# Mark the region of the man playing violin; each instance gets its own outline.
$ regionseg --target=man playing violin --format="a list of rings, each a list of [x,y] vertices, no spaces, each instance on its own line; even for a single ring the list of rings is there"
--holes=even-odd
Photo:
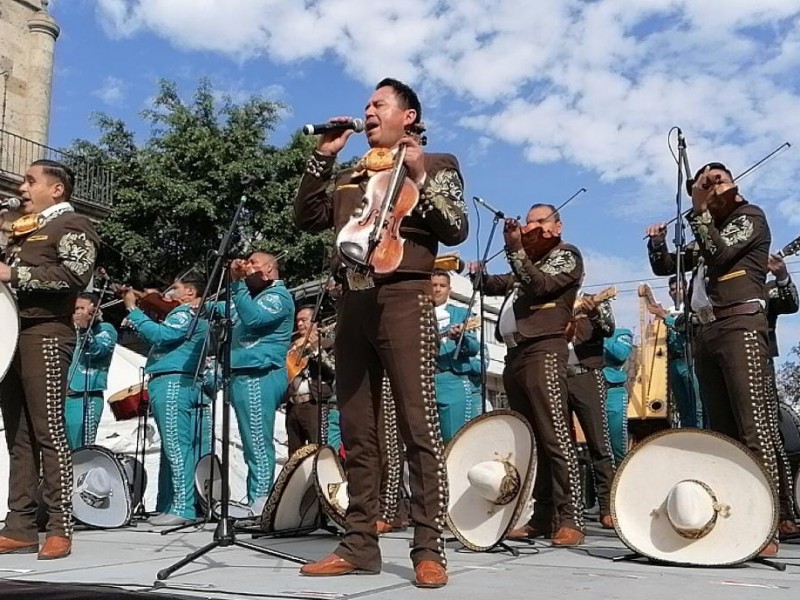
[[[436,400],[443,440],[446,445],[465,423],[478,415],[481,410],[480,404],[476,404],[469,375],[472,371],[471,358],[477,356],[480,350],[480,344],[474,331],[466,332],[457,356],[455,353],[457,342],[468,320],[469,315],[466,309],[448,303],[451,290],[450,276],[447,271],[436,270],[432,276],[433,296],[440,339],[435,378]]]
[[[769,364],[768,327],[765,312],[765,286],[771,237],[766,217],[760,208],[747,202],[739,193],[729,169],[720,163],[710,163],[699,170],[688,184],[692,199],[692,209],[686,217],[698,244],[698,254],[686,254],[685,268],[695,270],[689,295],[691,306],[699,323],[695,330],[695,369],[702,399],[712,429],[742,442],[761,460],[774,482],[775,489],[779,489],[778,465],[772,432],[778,418],[776,405],[769,398]],[[659,224],[648,227],[651,266],[656,275],[671,275],[675,269],[675,254],[667,251],[665,242],[666,224]],[[764,550],[765,555],[774,555],[778,551],[776,539]]]
[[[332,356],[321,346],[317,325],[312,320],[314,313],[314,306],[303,306],[295,314],[296,336],[289,354],[287,367],[291,372],[294,360],[301,369],[299,373],[290,383],[287,391],[288,399],[286,410],[286,427],[288,438],[288,448],[290,456],[307,443],[318,443],[320,427],[319,414],[319,403],[328,401],[332,397],[335,369]]]
[[[534,203],[527,215],[527,223],[524,228],[514,219],[505,220],[505,252],[513,273],[503,275],[482,275],[485,292],[490,295],[507,295],[499,319],[499,331],[508,347],[503,378],[510,407],[524,415],[533,428],[537,449],[537,472],[533,490],[534,512],[528,524],[513,532],[513,537],[552,537],[554,546],[576,546],[584,540],[583,508],[580,478],[575,444],[570,434],[567,404],[567,360],[569,355],[566,334],[584,272],[581,254],[576,247],[561,241],[562,222],[553,205]],[[480,265],[472,263],[469,271],[478,273]],[[533,243],[527,242],[523,236],[532,236]]]
[[[153,319],[137,306],[137,300],[142,295],[131,289],[126,290],[123,296],[124,305],[129,312],[127,319],[138,335],[152,346],[144,369],[149,378],[147,385],[151,410],[161,438],[161,450],[156,510],[159,514],[150,518],[150,524],[161,526],[178,525],[196,518],[194,472],[200,453],[200,443],[203,437],[201,377],[208,334],[208,322],[204,319],[198,320],[192,336],[187,339],[205,287],[204,281],[191,271],[177,278],[173,285],[172,298],[179,303],[161,322]]]
[[[14,222],[4,262],[0,264],[0,282],[6,283],[16,295],[20,318],[20,333],[15,357],[0,386],[0,401],[10,457],[8,511],[0,539],[0,554],[36,552],[39,546],[36,519],[40,472],[43,477],[42,501],[47,511],[47,538],[38,555],[40,559],[65,558],[72,550],[72,462],[64,428],[64,409],[68,370],[75,343],[72,315],[77,295],[89,284],[94,268],[99,240],[89,219],[76,213],[69,202],[76,177],[64,164],[49,160],[38,160],[31,164],[20,187],[22,217]]]
[[[575,414],[584,433],[590,457],[600,513],[601,526],[606,529],[613,529],[610,507],[610,496],[614,473],[614,466],[606,408],[607,400],[607,386],[602,370],[605,365],[604,354],[604,340],[614,334],[615,320],[609,300],[596,301],[591,295],[583,295],[575,307],[574,332],[567,367],[568,404],[570,412]]]
[[[78,337],[68,377],[68,392],[65,408],[65,425],[68,442],[71,450],[94,443],[104,407],[104,392],[107,387],[108,372],[118,337],[117,331],[112,325],[103,321],[99,306],[99,298],[94,294],[82,292],[76,300],[73,321]]]
[[[321,136],[300,185],[295,202],[295,223],[307,231],[341,230],[375,198],[364,194],[373,189],[368,183],[394,167],[393,158],[401,145],[405,147],[406,184],[419,189],[418,203],[400,223],[399,232],[404,241],[401,264],[391,274],[366,274],[342,263],[336,269],[336,276],[343,281],[343,293],[339,302],[335,348],[337,370],[336,391],[339,404],[343,442],[347,455],[350,502],[346,517],[348,528],[335,553],[300,569],[306,575],[339,575],[356,571],[379,572],[382,565],[376,529],[381,472],[378,429],[383,371],[387,371],[398,412],[398,425],[406,442],[412,492],[411,515],[416,527],[411,555],[418,587],[439,587],[446,584],[443,532],[447,487],[440,427],[436,409],[433,376],[437,342],[430,276],[440,242],[450,246],[466,240],[468,229],[463,183],[456,158],[449,154],[424,153],[418,141],[407,133],[419,128],[422,107],[414,90],[394,79],[384,79],[378,85],[365,107],[366,137],[371,149],[355,168],[334,174],[334,162],[353,131],[332,132]]]
[[[247,484],[248,502],[255,514],[260,514],[272,486],[275,468],[274,426],[276,412],[287,390],[287,354],[290,346],[295,308],[293,300],[280,277],[277,258],[272,253],[252,252],[246,259],[235,259],[230,265],[233,327],[231,353],[231,401],[235,412],[243,447],[243,453],[248,469]],[[217,303],[216,310],[223,311],[222,303]]]

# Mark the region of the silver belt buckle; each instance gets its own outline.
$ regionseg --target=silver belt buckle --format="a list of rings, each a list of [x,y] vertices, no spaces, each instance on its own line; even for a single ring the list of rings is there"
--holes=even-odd
[[[373,278],[368,274],[360,273],[349,267],[348,267],[345,273],[349,291],[360,291],[370,289],[376,287]]]

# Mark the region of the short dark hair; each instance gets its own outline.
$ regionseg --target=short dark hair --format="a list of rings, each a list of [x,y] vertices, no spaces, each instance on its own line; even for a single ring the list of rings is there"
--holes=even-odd
[[[546,208],[550,210],[552,214],[547,217],[554,216],[556,222],[561,222],[560,214],[555,206],[551,204],[545,203],[535,203],[530,207],[529,211],[540,208]]]
[[[76,300],[80,299],[89,301],[93,306],[99,306],[99,296],[93,293],[89,292],[83,292],[77,295]]]
[[[699,169],[696,172],[693,178],[687,179],[686,184],[686,188],[689,195],[691,195],[693,186],[697,179],[702,175],[706,168],[713,170],[722,170],[734,181],[734,177],[730,169],[724,164],[720,162],[711,162],[704,165]]]
[[[450,273],[442,269],[434,269],[431,275],[431,278],[436,277],[445,277],[450,283],[451,278]]]
[[[206,286],[206,281],[202,274],[192,271],[190,271],[177,277],[175,281],[189,287],[193,288],[198,296],[203,294]]]
[[[396,79],[390,78],[383,78],[377,85],[375,89],[379,89],[383,87],[391,87],[396,95],[400,100],[405,109],[412,109],[416,111],[416,116],[414,124],[420,123],[422,116],[422,107],[418,96],[414,90],[406,84]]]
[[[676,275],[671,275],[668,281],[668,285],[670,286],[675,285],[677,286],[678,280],[678,276]],[[681,278],[681,287],[685,286],[685,282],[684,278]]]
[[[48,159],[39,159],[30,164],[33,166],[40,166],[45,174],[56,179],[63,185],[64,189],[63,197],[64,201],[70,201],[75,183],[75,174],[71,169],[61,162]]]
[[[313,316],[313,314],[315,310],[315,306],[310,304],[306,304],[299,306],[296,311],[296,314],[298,314],[302,311],[307,310],[311,311]]]

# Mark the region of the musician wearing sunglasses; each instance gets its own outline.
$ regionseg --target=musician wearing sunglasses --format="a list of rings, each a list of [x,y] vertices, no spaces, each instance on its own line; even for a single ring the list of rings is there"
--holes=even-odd
[[[710,163],[699,170],[687,184],[692,198],[692,209],[686,217],[698,244],[698,254],[686,254],[685,269],[694,271],[688,300],[699,324],[695,327],[694,344],[695,368],[703,403],[709,418],[710,428],[738,440],[748,447],[765,466],[777,490],[779,486],[777,450],[772,433],[777,426],[777,408],[770,398],[768,327],[765,311],[765,287],[771,238],[769,226],[761,208],[749,203],[740,195],[730,170],[722,163]],[[671,275],[675,270],[675,255],[665,248],[666,225],[649,226],[651,267],[656,275]],[[763,551],[766,556],[777,554],[777,539]]]
[[[470,320],[466,308],[448,303],[451,290],[450,276],[447,271],[436,270],[431,278],[440,341],[435,373],[436,400],[443,440],[446,445],[465,423],[480,414],[481,408],[480,403],[476,404],[469,375],[472,369],[470,360],[479,354],[480,344],[473,328],[465,333],[458,355],[455,354],[458,339]]]
[[[75,182],[74,174],[62,163],[40,159],[29,167],[20,188],[22,216],[13,223],[11,239],[0,267],[0,282],[7,284],[16,295],[20,319],[20,333],[15,357],[0,386],[0,403],[10,455],[8,513],[0,538],[0,553],[35,553],[39,547],[36,519],[40,471],[43,477],[42,501],[47,511],[47,538],[39,553],[39,559],[60,559],[70,554],[72,533],[72,462],[64,427],[64,410],[68,371],[75,345],[72,317],[76,297],[89,283],[93,272],[99,240],[89,220],[75,211],[69,202]]]
[[[196,517],[196,499],[194,479],[195,465],[200,456],[200,444],[203,437],[202,382],[198,375],[202,373],[209,325],[205,319],[199,319],[190,338],[186,337],[194,323],[197,309],[206,284],[201,277],[190,271],[175,280],[171,294],[178,305],[169,311],[162,321],[155,320],[137,306],[137,292],[128,289],[122,299],[129,313],[127,319],[138,335],[152,346],[144,369],[149,378],[147,385],[152,413],[161,438],[161,453],[156,510],[158,514],[149,519],[150,524],[160,526],[180,525]]]
[[[486,275],[477,263],[470,264],[470,272],[482,277],[485,292],[489,295],[506,297],[499,316],[498,331],[508,346],[503,379],[510,407],[525,416],[533,429],[537,448],[537,471],[533,490],[534,512],[527,525],[513,532],[513,537],[552,537],[554,546],[576,546],[584,540],[583,508],[577,453],[568,422],[567,361],[568,357],[567,328],[573,317],[574,306],[584,273],[582,257],[577,248],[561,241],[563,224],[553,205],[535,203],[528,212],[524,227],[514,219],[507,219],[504,228],[505,250],[512,272],[504,275]]]
[[[366,136],[370,149],[354,169],[334,173],[336,155],[344,148],[353,130],[335,131],[322,135],[308,163],[295,200],[295,220],[299,228],[309,231],[335,230],[340,263],[335,274],[345,285],[338,307],[335,351],[337,370],[336,390],[340,413],[342,438],[347,455],[350,502],[346,516],[348,528],[335,553],[301,568],[304,575],[331,576],[361,571],[380,572],[381,557],[376,528],[379,511],[381,459],[378,431],[381,384],[384,371],[388,374],[397,407],[398,425],[406,442],[412,489],[411,516],[416,525],[411,556],[415,569],[415,586],[440,587],[446,584],[443,530],[447,491],[441,434],[435,403],[433,371],[437,345],[430,277],[440,242],[452,246],[465,241],[468,229],[462,177],[454,155],[423,152],[418,135],[421,129],[421,105],[414,90],[395,79],[385,79],[377,85],[365,108]],[[402,184],[402,195],[408,215],[393,222],[398,235],[383,235],[380,243],[398,240],[399,248],[388,256],[365,248],[370,226],[360,226],[364,214],[374,214],[368,206],[381,206],[389,195],[380,191],[395,176]],[[380,271],[368,260],[390,257],[396,261]]]
[[[601,526],[605,529],[613,529],[610,507],[610,496],[614,473],[614,462],[609,436],[609,427],[606,409],[607,399],[607,387],[602,371],[605,365],[604,354],[604,340],[614,334],[615,320],[609,300],[596,300],[592,295],[583,295],[576,304],[572,330],[574,331],[567,368],[568,405],[570,412],[576,416],[586,440],[598,502]]]
[[[77,341],[68,378],[69,383],[65,411],[65,423],[67,438],[71,451],[86,445],[94,444],[104,405],[104,392],[107,388],[108,373],[118,336],[116,329],[110,324],[103,321],[99,308],[98,296],[90,293],[81,293],[76,301],[73,321],[77,334]]]
[[[276,412],[288,387],[287,370],[287,356],[291,340],[295,308],[293,300],[280,277],[278,261],[274,253],[254,252],[245,259],[235,259],[230,265],[233,328],[231,344],[231,402],[235,412],[248,471],[247,482],[248,502],[255,514],[260,514],[273,484],[275,465],[274,427]],[[213,310],[224,312],[224,303],[218,302]]]

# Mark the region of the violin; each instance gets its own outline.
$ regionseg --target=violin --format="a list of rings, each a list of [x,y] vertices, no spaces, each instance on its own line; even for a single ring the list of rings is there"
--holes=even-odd
[[[311,352],[315,348],[309,343],[312,330],[310,328],[307,334],[296,339],[292,344],[287,354],[287,380],[291,382],[304,370],[307,368]],[[335,323],[318,329],[318,335],[323,335],[335,327]],[[317,345],[322,346],[322,341],[318,340]]]
[[[547,232],[537,223],[529,223],[521,228],[521,239],[523,248],[529,259],[533,262],[539,261],[558,245],[561,241],[561,236]]]
[[[137,299],[137,307],[141,309],[145,314],[153,320],[161,323],[171,311],[180,305],[179,300],[166,299],[163,294],[157,291],[147,292],[133,289],[128,286],[113,284],[112,288],[115,293],[121,296],[128,291],[132,290]],[[102,304],[97,308],[102,309],[123,302],[121,297],[115,300]]]
[[[368,170],[376,172],[370,176],[361,204],[338,234],[337,239],[338,252],[343,262],[358,271],[379,274],[390,274],[398,268],[403,258],[405,240],[400,234],[400,224],[405,217],[409,216],[419,201],[419,190],[415,182],[408,177],[405,165],[406,145],[401,143],[392,162],[388,162],[387,157],[391,157],[391,149],[375,148],[368,153],[365,163]],[[423,135],[424,125],[418,123],[408,133],[416,138],[422,146],[428,142]]]

